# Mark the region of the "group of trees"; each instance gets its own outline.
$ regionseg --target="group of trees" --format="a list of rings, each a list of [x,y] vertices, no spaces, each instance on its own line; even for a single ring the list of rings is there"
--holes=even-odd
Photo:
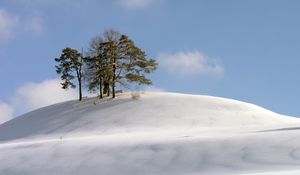
[[[133,82],[139,85],[149,85],[152,83],[150,79],[144,76],[153,72],[157,67],[158,63],[153,59],[149,59],[144,51],[137,47],[133,41],[127,36],[113,30],[108,30],[104,32],[103,36],[99,36],[92,38],[87,53],[79,52],[75,49],[69,48],[64,48],[60,57],[54,59],[58,64],[56,67],[56,72],[61,75],[61,80],[63,81],[61,84],[63,89],[73,88],[77,87],[74,81],[77,81],[79,93],[79,100],[82,101],[82,90],[83,82],[86,82],[89,91],[98,91],[101,99],[105,94],[108,96],[112,95],[114,99],[116,95],[116,83],[126,87]]]

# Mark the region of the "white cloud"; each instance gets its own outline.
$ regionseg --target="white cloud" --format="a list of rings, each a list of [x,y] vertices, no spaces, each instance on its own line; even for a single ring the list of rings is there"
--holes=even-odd
[[[0,40],[2,40],[11,39],[15,37],[16,33],[20,23],[20,21],[19,17],[10,13],[9,13],[3,9],[0,9]]]
[[[5,103],[0,101],[0,124],[1,124],[13,118],[13,110],[11,106]]]
[[[18,89],[15,96],[13,97],[12,104],[16,111],[20,113],[21,112],[27,112],[38,108],[65,101],[75,99],[77,98],[77,91],[74,89],[64,90],[62,89],[60,84],[60,80],[56,79],[52,79],[50,80],[46,80],[42,82],[38,83],[28,83],[24,85]]]
[[[39,36],[43,34],[44,28],[43,21],[42,17],[37,15],[29,16],[22,16],[15,14],[9,12],[3,9],[0,9],[0,41],[3,40],[13,39],[20,33],[25,32],[25,34],[31,33],[29,34]]]
[[[196,52],[180,52],[173,54],[163,53],[158,55],[159,61],[161,66],[167,70],[168,72],[173,73],[179,75],[193,75],[197,74],[214,75],[223,75],[224,71],[224,70],[221,64],[216,60],[208,57],[202,53],[198,51],[194,51]]]
[[[5,103],[0,101],[0,124],[4,122],[13,118],[13,116],[17,116],[23,113],[28,112],[32,110],[53,104],[69,100],[73,100],[77,98],[78,94],[77,89],[62,90],[60,83],[61,83],[59,79],[49,79],[51,80],[46,80],[39,83],[27,83],[19,88],[17,90],[15,94],[11,99],[10,103]]]
[[[39,16],[35,15],[37,16],[32,16],[25,20],[24,25],[25,26],[26,26],[27,31],[31,32],[32,34],[37,35],[37,36],[42,35],[44,28],[43,23],[43,19]]]
[[[118,0],[118,3],[122,6],[126,8],[133,9],[144,8],[149,6],[153,4],[154,0]]]

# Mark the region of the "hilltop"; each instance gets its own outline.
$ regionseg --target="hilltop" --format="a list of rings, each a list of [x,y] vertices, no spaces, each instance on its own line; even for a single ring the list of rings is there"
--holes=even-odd
[[[139,100],[133,100],[129,94],[123,94],[116,99],[107,99],[89,98],[82,101],[69,101],[42,108],[31,112],[0,125],[0,174],[16,175],[21,174],[37,175],[41,174],[69,174],[76,175],[87,174],[96,175],[100,174],[106,175],[159,174],[163,175],[186,174],[237,174],[293,170],[297,170],[300,164],[300,142],[299,137],[300,119],[281,115],[252,104],[224,98],[205,96],[170,93],[144,93]]]

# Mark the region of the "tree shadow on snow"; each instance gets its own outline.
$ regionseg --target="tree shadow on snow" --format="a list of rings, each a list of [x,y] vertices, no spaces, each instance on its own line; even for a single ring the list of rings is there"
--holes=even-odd
[[[266,130],[256,131],[257,132],[270,132],[285,131],[300,130],[300,127],[289,127],[285,128],[281,128],[275,129]]]

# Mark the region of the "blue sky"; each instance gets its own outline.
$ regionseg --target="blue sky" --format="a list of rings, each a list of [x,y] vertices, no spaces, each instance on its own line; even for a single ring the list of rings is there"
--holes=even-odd
[[[186,1],[170,0],[44,0],[2,0],[0,4],[0,115],[11,117],[41,106],[61,100],[72,98],[77,93],[71,90],[65,95],[54,87],[58,77],[55,72],[53,58],[58,57],[63,47],[72,47],[80,50],[87,48],[90,39],[94,36],[100,35],[107,29],[112,28],[130,36],[140,48],[146,51],[149,57],[157,59],[160,64],[159,69],[151,76],[154,83],[153,89],[184,93],[201,94],[225,97],[253,103],[282,114],[300,116],[298,104],[300,84],[300,20],[300,1],[294,0],[285,1],[281,0],[192,0]]]

